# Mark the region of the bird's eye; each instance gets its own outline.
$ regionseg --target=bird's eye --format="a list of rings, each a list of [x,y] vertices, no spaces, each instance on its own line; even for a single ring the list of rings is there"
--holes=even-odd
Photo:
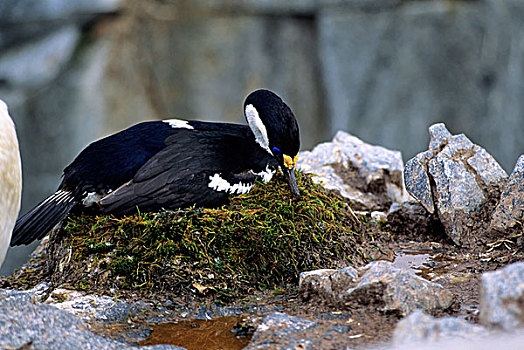
[[[279,148],[275,147],[273,147],[272,151],[274,155],[276,155],[277,156],[282,154],[281,150]]]

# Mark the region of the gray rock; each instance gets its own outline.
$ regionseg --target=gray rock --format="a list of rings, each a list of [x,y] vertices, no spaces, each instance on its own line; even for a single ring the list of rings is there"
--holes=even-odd
[[[487,336],[479,336],[473,339],[453,338],[442,339],[434,342],[422,341],[424,342],[401,343],[400,345],[384,348],[390,350],[440,350],[444,349],[449,350],[462,350],[466,349],[485,350],[490,350],[497,349],[502,347],[506,350],[520,350],[524,348],[524,334],[520,333],[514,334],[495,334]],[[431,333],[435,333],[430,330],[428,330]]]
[[[524,155],[519,157],[514,169],[502,190],[502,193],[499,201],[492,215],[491,228],[501,231],[505,231],[522,225],[524,217]]]
[[[392,340],[393,344],[397,345],[403,345],[411,343],[423,343],[434,342],[439,340],[448,338],[463,339],[476,339],[482,336],[486,336],[489,331],[481,326],[470,323],[460,318],[452,317],[435,318],[419,310],[415,310],[405,318],[398,323],[395,329]]]
[[[430,127],[430,141],[429,150],[421,153],[407,163],[404,175],[407,189],[410,194],[421,202],[427,210],[431,213],[436,209],[440,220],[444,226],[447,235],[458,245],[469,245],[475,242],[478,237],[472,237],[471,232],[476,223],[473,214],[478,214],[483,210],[487,210],[486,203],[499,193],[500,189],[507,178],[507,174],[495,160],[486,150],[479,146],[474,144],[463,134],[452,136],[443,124],[436,124]]]
[[[377,309],[387,312],[393,311],[405,316],[415,309],[420,309],[430,312],[450,307],[454,299],[452,293],[444,289],[441,285],[426,280],[407,270],[399,269],[389,262],[385,261],[375,261],[356,271],[353,267],[339,270],[323,270],[313,271],[301,274],[299,283],[301,292],[304,298],[310,298],[314,295],[318,295],[323,301],[350,309],[353,305],[368,304],[375,305]]]
[[[487,326],[494,326],[509,331],[524,327],[524,262],[519,262],[506,266],[505,268],[491,272],[486,272],[482,274],[482,281],[479,308],[479,319],[481,323]]]
[[[137,303],[128,303],[109,296],[88,295],[83,292],[65,289],[55,289],[44,303],[53,305],[58,308],[74,314],[82,320],[88,322],[96,321],[107,322],[124,322],[131,316],[140,311],[142,307]]]
[[[434,155],[432,151],[425,151],[427,152],[422,152],[413,158],[407,161],[405,166],[404,175],[406,190],[423,205],[429,213],[435,213],[435,206],[432,192],[427,163]]]
[[[310,294],[313,295],[322,295],[326,296],[332,294],[331,279],[331,275],[337,270],[333,269],[319,269],[316,270],[301,272],[299,276],[299,290],[301,291],[303,298],[308,299],[310,298]],[[359,274],[358,273],[355,269],[355,273]]]
[[[308,320],[278,312],[274,312],[265,317],[255,332],[252,339],[249,344],[245,349],[251,350],[260,349],[273,349],[275,344],[279,344],[279,349],[314,349],[314,342],[302,336],[304,332],[318,326],[317,322]]]
[[[39,304],[31,299],[31,293],[5,293],[3,290],[0,299],[0,348],[7,349],[15,349],[24,348],[28,346],[32,349],[65,349],[139,349],[116,341],[99,336],[88,331],[88,325],[72,314],[61,310],[51,305]],[[147,347],[152,350],[169,349],[181,349],[175,347],[162,345]]]
[[[401,152],[389,150],[383,147],[370,145],[365,143],[356,137],[339,130],[332,141],[317,145],[312,151],[304,151],[300,153],[297,165],[302,171],[315,174],[314,181],[329,189],[337,190],[341,195],[349,199],[354,205],[354,209],[363,210],[386,208],[393,202],[402,202],[407,198],[402,179],[403,165]]]
[[[35,303],[41,301],[47,294],[51,288],[51,284],[47,282],[42,282],[30,290],[26,290],[22,291],[14,289],[0,289],[0,295],[7,298],[14,298],[19,301],[28,302],[33,302]]]
[[[429,151],[436,152],[440,151],[443,148],[450,142],[453,136],[446,127],[444,123],[437,123],[430,126],[428,130],[430,137],[430,141],[428,147]]]
[[[325,299],[329,302],[334,303],[338,303],[338,293],[347,289],[356,284],[358,277],[358,271],[352,267],[347,267],[338,270],[332,269],[322,269],[304,272],[300,273],[299,282],[299,289],[301,292],[304,299],[309,299],[313,296],[319,296]]]

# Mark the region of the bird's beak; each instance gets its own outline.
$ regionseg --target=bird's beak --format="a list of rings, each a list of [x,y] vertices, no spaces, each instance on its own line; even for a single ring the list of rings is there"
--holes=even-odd
[[[298,153],[293,159],[289,156],[284,154],[283,157],[284,166],[283,168],[283,172],[286,177],[287,180],[293,197],[298,198],[296,197],[300,197],[300,195],[296,182],[294,173],[294,169],[296,165],[298,158]]]
[[[288,169],[290,168],[284,167],[284,171],[283,172],[288,182],[293,197],[297,198],[300,197],[300,193],[298,189],[296,181],[294,172],[294,168]]]

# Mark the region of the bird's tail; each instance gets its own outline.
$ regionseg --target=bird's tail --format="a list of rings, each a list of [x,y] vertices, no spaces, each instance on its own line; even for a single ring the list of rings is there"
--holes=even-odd
[[[43,238],[48,233],[59,223],[63,220],[77,203],[72,193],[68,191],[59,190],[50,196],[28,212],[19,218],[16,223],[13,232],[11,242],[11,246],[31,243],[35,240]]]

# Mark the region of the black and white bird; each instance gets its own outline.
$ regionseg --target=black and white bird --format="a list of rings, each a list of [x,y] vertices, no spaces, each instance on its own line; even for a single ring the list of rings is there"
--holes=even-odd
[[[216,207],[227,203],[229,195],[249,192],[257,178],[268,183],[278,168],[282,169],[294,197],[299,195],[294,174],[300,144],[298,124],[292,111],[277,95],[268,90],[256,90],[247,97],[244,104],[244,113],[248,125],[180,120],[176,119],[143,122],[90,144],[64,169],[62,180],[56,192],[18,219],[13,234],[11,245],[27,244],[44,236],[59,223],[74,209],[90,208],[98,212],[119,215],[130,214],[138,210],[144,212],[187,207],[194,205],[201,207]]]
[[[21,161],[17,137],[14,123],[9,115],[7,105],[0,99],[0,267],[2,264],[6,255],[14,226],[19,212],[21,202],[22,180]]]

